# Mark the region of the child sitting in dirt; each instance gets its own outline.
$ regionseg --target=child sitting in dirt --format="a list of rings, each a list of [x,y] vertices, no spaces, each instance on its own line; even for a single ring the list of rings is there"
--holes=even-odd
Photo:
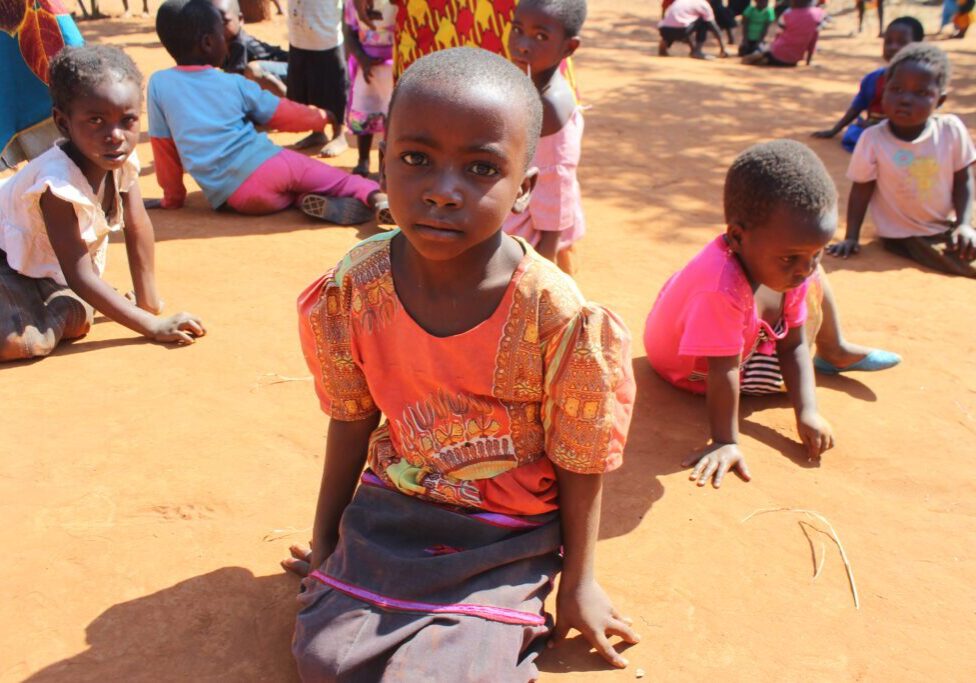
[[[399,229],[362,242],[299,298],[300,337],[323,410],[330,415],[324,469],[310,553],[296,547],[286,567],[306,575],[293,645],[300,675],[308,680],[498,681],[537,680],[535,660],[551,630],[542,605],[561,568],[554,637],[561,640],[574,627],[615,667],[627,665],[608,640],[614,634],[632,643],[639,639],[596,581],[593,571],[603,474],[620,465],[635,393],[626,327],[606,308],[585,301],[572,280],[523,241],[501,231],[508,212],[526,208],[536,178],[531,163],[544,116],[533,82],[502,57],[477,47],[437,51],[414,62],[399,80],[392,98],[382,175]]]
[[[288,68],[288,52],[277,46],[268,44],[248,34],[243,28],[244,19],[237,0],[212,0],[214,7],[221,13],[227,47],[227,55],[221,67],[225,72],[239,74],[257,83],[264,89],[279,97],[285,97]]]
[[[686,460],[682,466],[694,465],[690,478],[703,487],[712,478],[718,488],[727,472],[734,467],[746,481],[751,477],[738,443],[739,394],[788,393],[795,412],[799,435],[810,460],[818,457],[835,443],[831,427],[817,410],[809,344],[816,339],[818,369],[829,373],[884,369],[900,363],[898,355],[851,344],[843,338],[835,301],[819,262],[837,223],[837,192],[822,162],[810,149],[795,141],[781,140],[752,146],[735,159],[725,179],[724,200],[727,229],[665,283],[647,319],[643,338],[648,360],[657,373],[675,386],[706,395],[711,437],[710,446]]]
[[[742,11],[743,39],[738,51],[739,56],[744,56],[752,54],[760,50],[764,44],[765,38],[769,28],[775,21],[774,9],[769,4],[769,0],[756,0],[754,5],[750,4]]]
[[[686,42],[691,49],[690,56],[697,59],[711,59],[711,56],[704,53],[702,47],[709,32],[715,36],[719,44],[720,57],[728,57],[713,10],[707,0],[675,0],[666,10],[658,26],[660,38],[658,56],[668,56],[668,50],[674,42]]]
[[[780,29],[770,46],[743,57],[742,62],[746,64],[793,67],[805,58],[807,66],[811,63],[816,47],[820,28],[826,17],[826,12],[822,8],[813,6],[815,0],[791,0],[790,7],[780,18],[778,24]]]
[[[860,136],[865,129],[884,120],[881,103],[888,63],[900,49],[912,42],[920,42],[924,40],[924,30],[922,24],[914,17],[900,17],[891,22],[884,33],[883,48],[883,58],[886,65],[871,72],[862,79],[858,93],[841,119],[832,128],[812,133],[813,137],[822,138],[832,138],[847,125],[847,129],[842,139],[842,145],[847,151],[852,152]],[[866,112],[866,117],[859,118],[862,112]]]
[[[135,153],[142,102],[142,75],[130,58],[117,48],[104,46],[66,47],[51,61],[49,82],[54,121],[65,139],[28,163],[10,178],[0,180],[0,360],[16,360],[49,355],[62,340],[83,337],[91,326],[94,308],[112,320],[156,341],[188,344],[206,333],[200,320],[187,312],[160,318],[162,303],[155,286],[153,226],[143,206],[138,183],[139,163]],[[104,270],[109,234],[123,229],[134,291],[124,297],[100,278]]]
[[[950,69],[947,54],[934,44],[914,43],[902,49],[888,67],[882,105],[886,121],[865,131],[855,148],[847,174],[852,183],[847,212],[848,221],[845,239],[827,249],[832,255],[847,257],[858,252],[861,227],[869,206],[876,231],[886,249],[942,272],[976,278],[976,232],[972,224],[973,182],[972,165],[976,159],[976,150],[965,124],[955,115],[934,113],[946,100]]]
[[[529,75],[539,92],[543,107],[543,126],[532,164],[539,172],[529,205],[525,211],[511,214],[502,226],[506,233],[524,238],[544,257],[558,264],[562,270],[571,275],[575,272],[574,245],[585,233],[585,225],[576,170],[580,159],[584,121],[581,107],[577,104],[575,95],[560,70],[560,63],[574,54],[580,43],[579,33],[586,18],[586,0],[522,0],[516,9],[509,38],[509,52],[514,63]]]
[[[244,214],[269,214],[298,203],[305,213],[328,222],[343,225],[364,223],[386,207],[386,199],[376,182],[356,176],[273,144],[266,134],[257,132],[254,124],[285,131],[323,130],[329,119],[325,111],[271,95],[249,80],[214,69],[227,56],[221,15],[208,0],[168,0],[159,8],[155,28],[164,47],[177,63],[177,67],[154,73],[148,84],[149,131],[155,160],[156,176],[164,192],[163,208],[180,208],[187,194],[182,179],[184,166],[200,186],[213,209],[225,205]]]

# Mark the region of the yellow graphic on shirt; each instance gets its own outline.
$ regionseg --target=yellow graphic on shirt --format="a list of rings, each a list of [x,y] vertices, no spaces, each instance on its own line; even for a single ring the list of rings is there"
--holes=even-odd
[[[939,172],[939,165],[934,157],[917,157],[911,150],[901,149],[894,153],[892,160],[895,166],[904,170],[913,183],[915,196],[922,200],[930,199],[932,193],[936,190]]]

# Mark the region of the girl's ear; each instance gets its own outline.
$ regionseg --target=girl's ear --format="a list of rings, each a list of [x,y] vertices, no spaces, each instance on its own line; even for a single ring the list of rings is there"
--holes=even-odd
[[[744,231],[743,227],[739,222],[727,224],[726,238],[726,242],[732,252],[735,253],[740,249]]]
[[[579,36],[575,36],[565,41],[562,57],[564,59],[571,57],[579,47],[581,42]]]
[[[66,137],[69,137],[69,132],[67,122],[67,115],[57,108],[52,108],[52,117],[55,124],[61,134]]]
[[[946,100],[948,96],[948,92],[943,92],[940,96],[938,100],[936,105],[936,109],[938,109],[943,105]]]
[[[379,182],[381,191],[385,193],[387,192],[387,187],[385,169],[385,153],[386,145],[385,140],[379,142],[378,146],[379,160]]]
[[[530,167],[526,172],[519,189],[519,193],[516,198],[512,210],[513,213],[523,213],[527,208],[531,199],[531,195],[537,182],[539,171],[537,167]]]

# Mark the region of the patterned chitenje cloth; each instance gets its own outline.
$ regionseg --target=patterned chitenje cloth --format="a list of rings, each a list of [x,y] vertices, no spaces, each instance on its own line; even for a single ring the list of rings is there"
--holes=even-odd
[[[507,42],[517,0],[399,0],[396,21],[395,77],[399,76],[412,62],[429,53],[450,47],[473,46],[480,47],[507,57]]]
[[[17,134],[43,122],[51,116],[51,100],[47,89],[49,62],[65,45],[80,45],[84,42],[73,20],[58,0],[0,0],[0,154],[6,148]]]
[[[531,661],[550,625],[542,607],[560,563],[558,513],[527,517],[515,517],[442,506],[390,490],[368,472],[341,520],[339,547],[320,569],[304,580],[293,648],[302,677],[312,680],[378,680],[383,673],[402,670],[421,675],[431,667],[444,666],[459,680],[530,680],[535,672]],[[437,643],[453,645],[437,652]],[[424,653],[424,643],[433,648]]]

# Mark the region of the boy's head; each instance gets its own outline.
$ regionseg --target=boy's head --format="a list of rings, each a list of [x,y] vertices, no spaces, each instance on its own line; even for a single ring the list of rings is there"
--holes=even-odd
[[[223,23],[225,40],[229,42],[235,39],[240,33],[243,23],[243,16],[239,6],[238,0],[212,0],[213,5],[221,15]]]
[[[155,25],[157,34],[164,47],[179,65],[205,65],[218,66],[223,63],[227,52],[222,15],[209,0],[167,0],[158,8]]]
[[[389,105],[388,126],[381,169],[381,181],[388,194],[392,214],[411,245],[427,259],[442,260],[456,257],[497,234],[510,211],[525,209],[537,172],[529,167],[541,131],[542,105],[533,83],[511,63],[496,54],[476,48],[454,48],[429,54],[411,65],[397,83]]]
[[[751,146],[734,160],[726,176],[724,191],[724,203],[727,228],[726,238],[730,249],[737,255],[750,280],[780,292],[795,288],[817,268],[824,248],[834,234],[837,222],[837,194],[835,186],[822,162],[807,146],[792,140],[777,140]]]
[[[518,4],[514,15],[508,42],[509,52],[514,63],[529,74],[538,74],[557,67],[562,60],[570,56],[578,49],[580,42],[578,35],[585,21],[587,10],[586,0],[522,0]]]
[[[769,0],[755,0],[755,4],[757,8],[761,10],[767,8],[769,3]]]
[[[882,108],[895,134],[920,133],[928,119],[945,100],[950,74],[950,68],[947,54],[935,44],[921,42],[910,44],[898,52],[891,61],[886,72],[885,88],[882,98]]]
[[[924,38],[924,29],[921,23],[913,17],[898,17],[889,24],[883,36],[883,59],[889,63],[896,53],[909,44],[915,42],[922,42]]]

